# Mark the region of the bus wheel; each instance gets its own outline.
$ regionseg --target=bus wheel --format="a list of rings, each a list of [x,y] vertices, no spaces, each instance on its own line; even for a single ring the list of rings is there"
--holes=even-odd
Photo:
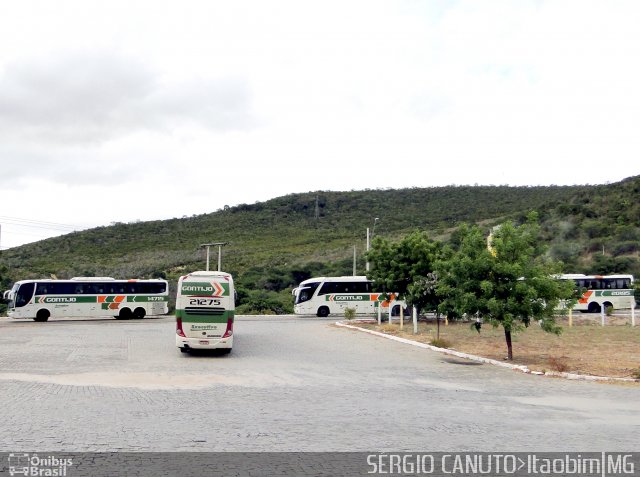
[[[132,317],[132,313],[130,309],[128,308],[124,308],[122,310],[121,308],[119,315],[115,317],[117,318],[115,319],[129,319]]]
[[[145,316],[145,312],[144,308],[139,307],[135,309],[133,313],[133,317],[136,319],[143,319]]]
[[[320,317],[327,317],[329,314],[329,308],[325,306],[321,306],[317,311],[317,316]]]
[[[593,302],[588,305],[588,312],[591,313],[600,313],[601,309],[601,308],[599,304],[595,302]]]
[[[37,322],[46,322],[50,316],[50,312],[47,310],[39,310],[36,315],[36,317],[32,319]]]

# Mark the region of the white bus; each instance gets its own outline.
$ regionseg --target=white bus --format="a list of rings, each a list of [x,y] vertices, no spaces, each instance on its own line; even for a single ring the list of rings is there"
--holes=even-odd
[[[595,275],[573,274],[564,274],[559,278],[574,281],[576,288],[580,293],[580,297],[573,309],[577,311],[593,313],[599,313],[604,308],[612,307],[614,310],[623,309],[629,309],[636,306],[633,287],[634,277],[631,275]]]
[[[365,276],[344,276],[342,277],[321,277],[304,280],[298,287],[292,290],[294,297],[294,313],[305,315],[315,314],[320,317],[326,317],[332,314],[344,314],[346,308],[354,309],[357,315],[376,315],[379,305],[388,312],[390,302],[384,299],[384,294],[373,290],[373,283]],[[404,309],[407,305],[402,301],[396,301],[397,294],[393,293],[393,314],[398,316],[401,305]]]
[[[231,352],[233,345],[233,327],[235,315],[235,290],[232,276],[228,273],[215,271],[197,271],[181,277],[178,282],[176,302],[176,346],[183,352],[188,352],[195,349],[220,349],[227,353]]]
[[[15,283],[9,294],[8,317],[16,319],[30,319],[41,322],[47,321],[51,317],[114,317],[120,319],[136,318],[141,319],[148,315],[160,315],[168,313],[168,281],[158,279],[146,280],[119,280],[109,277],[77,277],[69,280],[44,279],[40,280],[23,280]]]

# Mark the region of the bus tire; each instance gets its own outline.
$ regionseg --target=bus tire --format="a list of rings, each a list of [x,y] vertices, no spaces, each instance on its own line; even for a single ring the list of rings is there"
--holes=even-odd
[[[182,354],[183,353],[188,353],[189,351],[189,349],[185,347],[181,347],[179,348]]]
[[[42,309],[37,312],[36,317],[32,319],[37,322],[47,322],[50,316],[50,312],[46,309]]]
[[[129,319],[132,317],[132,313],[130,309],[128,308],[124,308],[120,310],[119,315],[116,316],[116,319]]]
[[[317,316],[325,318],[329,316],[329,308],[325,306],[322,306],[318,308],[317,312]]]
[[[145,309],[141,307],[137,307],[133,312],[133,317],[136,319],[143,319],[145,316]]]
[[[599,304],[595,302],[593,302],[588,305],[588,312],[591,313],[600,313],[601,309],[601,308]]]

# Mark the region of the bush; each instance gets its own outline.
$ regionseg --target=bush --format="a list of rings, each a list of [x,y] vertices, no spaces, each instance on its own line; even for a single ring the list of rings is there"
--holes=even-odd
[[[276,293],[272,291],[262,290],[257,290],[253,291],[247,291],[236,310],[238,314],[287,314],[293,312],[292,300],[290,294]]]
[[[430,341],[430,345],[440,348],[447,348],[447,349],[452,347],[452,344],[447,340],[443,338],[437,338]]]
[[[553,370],[559,372],[567,372],[569,368],[568,361],[567,357],[551,357],[548,359],[549,367]]]
[[[613,248],[612,255],[617,257],[617,256],[629,254],[638,251],[638,243],[634,241],[627,241],[618,244]]]
[[[348,320],[355,318],[356,314],[356,309],[347,307],[344,311],[345,318]]]

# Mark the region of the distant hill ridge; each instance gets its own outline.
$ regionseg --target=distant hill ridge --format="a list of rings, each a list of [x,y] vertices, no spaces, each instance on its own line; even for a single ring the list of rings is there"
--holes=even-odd
[[[212,240],[230,242],[223,250],[223,268],[240,276],[276,276],[281,272],[287,274],[286,283],[313,272],[350,272],[354,244],[358,253],[358,273],[363,273],[366,227],[372,227],[377,216],[375,235],[393,238],[417,229],[426,230],[433,238],[444,239],[460,222],[479,223],[489,227],[507,219],[521,220],[531,209],[539,212],[546,240],[554,257],[562,259],[570,271],[625,271],[640,275],[638,248],[640,240],[640,175],[617,183],[604,185],[518,187],[502,186],[457,186],[340,192],[320,191],[288,195],[263,202],[229,207],[208,214],[167,220],[112,225],[68,234],[0,252],[0,274],[5,282],[23,278],[55,275],[60,278],[81,275],[128,277],[157,276],[176,277],[185,270],[204,268],[204,254],[199,245]],[[257,286],[262,282],[248,283]]]

